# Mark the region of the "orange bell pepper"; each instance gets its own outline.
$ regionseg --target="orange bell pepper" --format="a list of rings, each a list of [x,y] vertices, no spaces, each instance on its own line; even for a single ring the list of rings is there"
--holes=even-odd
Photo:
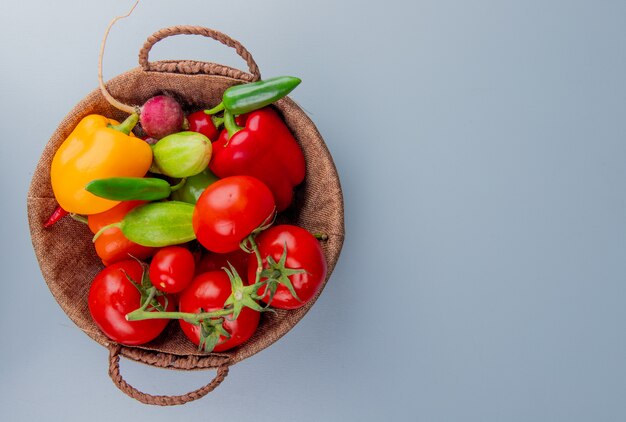
[[[114,177],[143,177],[148,171],[152,162],[152,150],[146,142],[132,135],[131,130],[137,122],[138,116],[132,113],[122,124],[100,115],[89,115],[82,119],[56,152],[51,165],[51,182],[54,194],[60,206],[68,212],[87,215],[103,212],[115,206],[118,202],[97,197],[84,189],[85,185],[95,179]]]

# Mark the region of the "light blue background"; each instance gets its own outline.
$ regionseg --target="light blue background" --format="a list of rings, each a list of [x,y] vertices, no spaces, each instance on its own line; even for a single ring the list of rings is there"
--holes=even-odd
[[[344,188],[347,236],[340,261],[322,297],[296,328],[273,346],[234,367],[225,382],[206,398],[182,407],[162,408],[141,405],[118,391],[107,376],[107,352],[73,325],[51,296],[41,276],[31,246],[25,214],[26,193],[38,156],[62,117],[97,84],[97,53],[107,21],[128,9],[131,1],[5,1],[0,10],[0,111],[2,118],[1,188],[2,284],[0,291],[0,419],[7,421],[56,420],[81,421],[137,420],[318,421],[626,421],[626,193],[626,1],[486,0],[380,1],[143,1],[132,16],[113,29],[104,63],[107,79],[136,66],[136,53],[147,36],[162,27],[185,23],[214,27],[241,41],[253,54],[266,77],[292,73],[305,81],[291,96],[312,116],[334,157]],[[124,361],[121,369],[131,383],[151,393],[180,394],[204,384],[213,373],[183,373],[166,371]],[[226,48],[190,36],[159,43],[152,54],[155,59],[200,59],[241,66],[242,61]]]

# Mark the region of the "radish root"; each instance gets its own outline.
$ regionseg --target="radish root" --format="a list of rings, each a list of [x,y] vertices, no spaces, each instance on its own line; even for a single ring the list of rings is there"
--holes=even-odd
[[[115,23],[119,20],[130,16],[140,1],[136,0],[134,4],[127,14],[116,17],[110,21],[106,29],[102,42],[98,60],[98,78],[100,91],[107,101],[114,107],[129,114],[136,113],[140,113],[140,106],[133,106],[125,104],[115,99],[107,90],[103,79],[102,70],[102,64],[106,43],[110,30]]]

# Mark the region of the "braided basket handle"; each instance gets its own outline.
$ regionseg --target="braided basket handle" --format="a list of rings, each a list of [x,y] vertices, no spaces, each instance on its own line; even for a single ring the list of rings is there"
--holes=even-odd
[[[135,399],[145,404],[165,406],[180,405],[196,400],[203,397],[220,385],[227,375],[229,370],[228,365],[229,361],[227,360],[216,368],[217,372],[213,380],[206,385],[198,389],[185,394],[176,396],[158,395],[151,395],[140,391],[126,382],[120,373],[120,369],[119,365],[121,345],[113,343],[109,347],[109,375],[115,384],[119,389],[130,397]]]
[[[146,71],[168,72],[173,73],[195,74],[199,73],[223,75],[224,76],[244,78],[250,81],[255,81],[261,79],[260,71],[252,56],[249,52],[242,44],[225,34],[213,29],[198,26],[181,25],[161,29],[149,36],[139,52],[139,64]],[[154,44],[168,37],[181,34],[188,35],[199,35],[213,39],[235,50],[239,56],[245,60],[248,66],[250,73],[245,73],[229,67],[214,63],[193,61],[189,60],[179,61],[168,61],[150,62],[148,59],[149,53]]]

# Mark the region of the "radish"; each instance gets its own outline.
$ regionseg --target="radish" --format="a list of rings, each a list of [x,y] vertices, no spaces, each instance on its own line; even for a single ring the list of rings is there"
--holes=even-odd
[[[147,100],[141,108],[140,115],[140,123],[145,133],[150,137],[159,139],[182,130],[184,118],[184,113],[180,104],[173,98],[167,95],[157,95]]]
[[[166,95],[157,95],[147,100],[141,107],[128,105],[121,102],[114,98],[108,91],[105,85],[102,74],[102,63],[107,39],[110,29],[117,21],[130,15],[138,3],[138,0],[126,15],[116,17],[111,21],[107,27],[102,42],[98,62],[98,78],[100,91],[107,101],[114,107],[130,114],[139,113],[141,126],[148,137],[159,139],[183,129],[185,117],[181,106],[173,97]]]

